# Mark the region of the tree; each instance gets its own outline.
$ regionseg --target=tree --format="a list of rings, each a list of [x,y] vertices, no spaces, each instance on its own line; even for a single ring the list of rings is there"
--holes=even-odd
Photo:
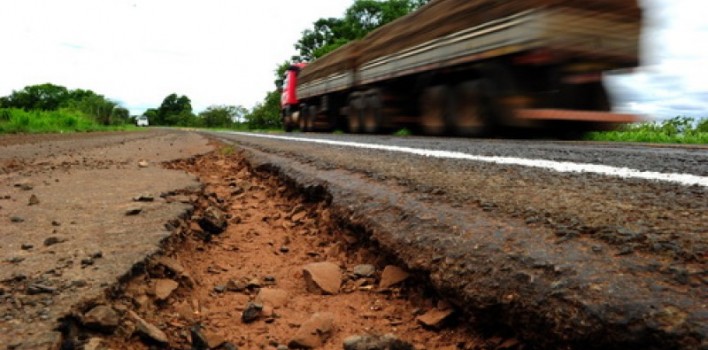
[[[179,96],[173,92],[165,98],[160,106],[157,110],[157,115],[155,116],[153,124],[160,125],[177,125],[188,126],[196,124],[196,119],[192,111],[191,101],[186,95]]]
[[[10,108],[20,108],[26,110],[55,110],[67,102],[69,96],[69,92],[65,87],[48,83],[28,86],[19,91],[14,91],[2,101],[3,107]]]
[[[252,129],[259,129],[282,128],[282,122],[280,116],[280,93],[277,91],[272,91],[267,94],[264,102],[257,104],[245,117],[248,127]]]
[[[209,127],[231,127],[236,123],[241,121],[241,118],[248,112],[243,106],[211,106],[199,114],[199,116],[204,126]]]
[[[346,10],[344,18],[321,18],[313,23],[313,28],[305,30],[295,46],[299,53],[296,58],[300,61],[312,61],[354,40],[361,39],[373,30],[398,18],[409,13],[428,2],[429,0],[357,0]]]

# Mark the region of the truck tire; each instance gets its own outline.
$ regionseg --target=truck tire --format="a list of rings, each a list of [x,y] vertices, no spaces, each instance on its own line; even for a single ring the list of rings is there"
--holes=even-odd
[[[462,136],[480,136],[488,132],[489,124],[488,96],[484,92],[482,80],[475,80],[461,83],[454,87],[454,93],[453,112],[450,119],[450,129],[455,135]]]
[[[438,85],[425,88],[420,99],[420,128],[423,133],[429,135],[441,135],[448,131],[449,124],[449,115],[451,111],[451,99],[452,93],[450,88],[445,85]]]
[[[303,104],[300,109],[301,110],[298,122],[299,128],[301,132],[307,132],[309,131],[308,126],[309,112],[309,108],[307,105]]]
[[[355,92],[350,95],[348,100],[347,115],[347,121],[348,131],[351,133],[359,133],[363,131],[362,124],[363,98],[360,92]]]
[[[378,90],[373,90],[366,94],[364,98],[364,108],[362,114],[362,122],[363,132],[372,134],[383,132],[383,108],[381,96]]]
[[[307,131],[315,131],[316,129],[315,124],[317,117],[317,106],[309,106],[309,110],[308,117],[306,120],[306,125]]]

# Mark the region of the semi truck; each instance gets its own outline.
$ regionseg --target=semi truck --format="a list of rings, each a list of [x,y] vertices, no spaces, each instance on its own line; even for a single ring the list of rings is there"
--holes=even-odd
[[[573,133],[612,128],[618,124],[638,121],[637,116],[610,112],[613,106],[603,81],[605,74],[628,71],[639,65],[639,47],[642,12],[635,0],[433,0],[417,10],[370,33],[362,39],[350,43],[310,63],[296,63],[289,67],[282,82],[281,117],[285,130],[313,131],[339,129],[354,133],[379,133],[405,128],[432,135],[448,134],[478,136],[501,130],[549,130],[561,133]]]

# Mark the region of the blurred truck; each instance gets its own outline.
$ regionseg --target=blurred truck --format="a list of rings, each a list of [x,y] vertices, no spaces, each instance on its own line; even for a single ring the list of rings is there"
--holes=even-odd
[[[603,75],[610,71],[631,69],[639,64],[639,46],[642,12],[636,0],[433,0],[416,11],[379,28],[362,39],[348,44],[308,64],[294,64],[287,70],[282,84],[281,116],[286,131],[298,128],[305,131],[340,129],[355,133],[378,133],[406,127],[433,135],[447,133],[468,136],[482,135],[497,130],[549,130],[566,133],[610,128],[617,124],[637,121],[634,115],[611,113],[611,102],[603,82]]]

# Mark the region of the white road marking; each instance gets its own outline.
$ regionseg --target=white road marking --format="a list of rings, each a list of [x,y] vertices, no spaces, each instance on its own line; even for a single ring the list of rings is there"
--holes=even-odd
[[[699,186],[708,187],[708,177],[688,174],[672,173],[665,173],[637,170],[624,167],[616,167],[604,165],[535,159],[494,156],[482,156],[452,151],[432,150],[416,148],[352,142],[305,138],[240,132],[228,132],[232,134],[252,137],[322,144],[405,153],[436,158],[465,160],[510,165],[516,165],[528,167],[545,169],[563,173],[591,173],[617,177],[639,179],[675,183],[687,186]]]

